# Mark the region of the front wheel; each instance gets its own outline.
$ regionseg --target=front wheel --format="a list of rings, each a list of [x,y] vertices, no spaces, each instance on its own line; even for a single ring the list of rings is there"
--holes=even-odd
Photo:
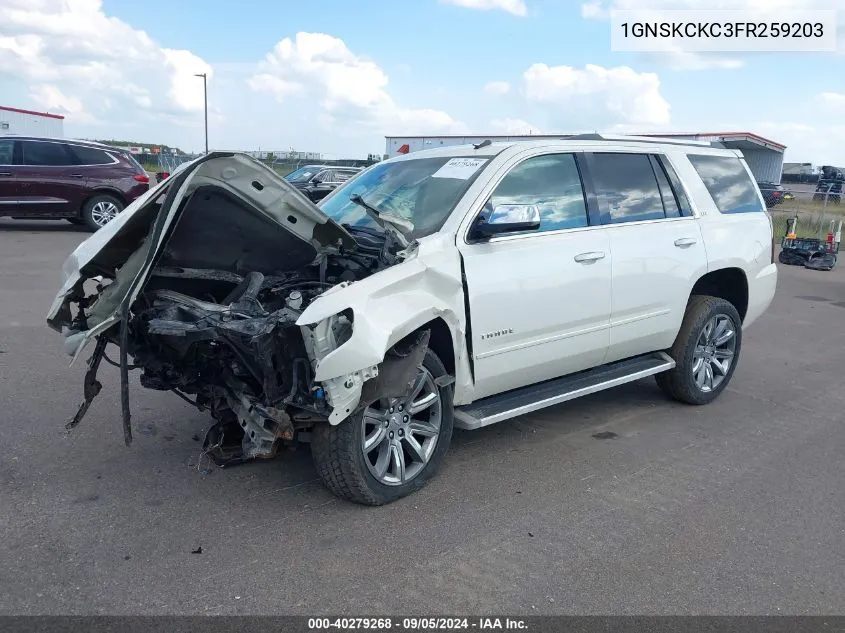
[[[669,353],[676,363],[675,369],[656,375],[657,383],[664,392],[672,398],[688,404],[699,405],[706,404],[716,399],[729,383],[737,366],[742,342],[742,326],[741,319],[735,307],[727,301],[716,297],[695,295],[689,302],[680,331]]]
[[[450,444],[453,427],[452,391],[450,386],[438,387],[437,379],[447,374],[442,362],[431,350],[427,350],[422,364],[403,397],[381,400],[334,426],[327,423],[319,424],[313,431],[311,445],[313,460],[321,480],[335,494],[350,501],[367,505],[381,505],[392,502],[417,490],[435,475],[444,458]]]

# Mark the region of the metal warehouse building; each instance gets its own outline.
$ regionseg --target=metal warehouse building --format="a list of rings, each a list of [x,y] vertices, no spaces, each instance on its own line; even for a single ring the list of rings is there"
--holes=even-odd
[[[717,141],[732,149],[738,149],[742,151],[750,168],[758,181],[780,183],[783,166],[784,151],[786,146],[750,132],[721,132],[715,133],[672,134],[645,134],[640,136],[659,137],[686,140]],[[546,139],[560,139],[572,136],[571,134],[553,135],[503,136],[492,135],[460,136],[386,136],[386,156],[391,157],[406,153],[439,147],[477,143],[489,139],[494,142],[503,142]]]
[[[63,126],[64,116],[60,115],[3,106],[0,106],[0,135],[25,135],[51,137],[64,137]]]

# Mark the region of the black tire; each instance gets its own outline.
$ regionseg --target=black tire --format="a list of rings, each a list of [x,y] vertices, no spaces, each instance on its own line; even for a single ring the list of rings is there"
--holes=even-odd
[[[70,218],[65,218],[68,222],[76,226],[80,226],[84,224],[82,218],[78,217],[74,217]]]
[[[657,384],[671,398],[692,405],[702,405],[714,401],[728,385],[738,364],[741,350],[742,336],[741,319],[734,305],[723,299],[711,296],[693,295],[689,301],[679,334],[668,353],[676,361],[676,367],[669,371],[656,375]],[[693,376],[694,351],[704,328],[709,321],[719,315],[727,316],[732,322],[735,334],[735,346],[732,362],[720,384],[709,391],[703,391],[696,383]]]
[[[319,476],[326,487],[337,496],[356,503],[374,506],[390,503],[408,495],[423,487],[437,472],[449,448],[453,429],[452,386],[438,387],[441,403],[440,430],[434,450],[424,468],[412,479],[404,484],[387,485],[374,478],[365,462],[366,458],[362,449],[364,426],[362,422],[364,411],[360,410],[336,426],[324,422],[314,428],[311,440],[312,457]],[[423,365],[435,380],[448,374],[441,361],[431,350],[427,350]]]
[[[100,194],[91,198],[85,202],[82,209],[81,218],[82,223],[91,231],[96,231],[106,224],[98,222],[98,217],[97,210],[99,205],[114,205],[116,208],[116,213],[122,211],[125,206],[123,202],[113,196],[105,194]]]

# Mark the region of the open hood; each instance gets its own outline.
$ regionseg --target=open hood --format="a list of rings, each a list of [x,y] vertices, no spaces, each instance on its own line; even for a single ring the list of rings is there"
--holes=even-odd
[[[111,222],[81,244],[67,259],[63,268],[63,283],[48,314],[48,324],[68,337],[67,351],[76,357],[87,341],[117,321],[120,307],[134,301],[154,267],[177,271],[188,268],[238,274],[254,271],[271,274],[295,270],[318,260],[327,253],[356,248],[356,242],[348,232],[332,220],[293,186],[258,160],[241,153],[213,152],[187,164],[133,203]],[[84,292],[82,283],[97,276],[112,282],[96,293],[84,328],[74,321],[69,304]]]

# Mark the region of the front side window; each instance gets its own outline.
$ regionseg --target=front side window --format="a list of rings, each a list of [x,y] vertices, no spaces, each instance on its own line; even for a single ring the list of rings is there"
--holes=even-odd
[[[609,215],[610,223],[619,223],[661,219],[666,217],[662,195],[648,154],[631,153],[597,153],[592,156],[591,172],[599,205],[604,215]]]
[[[76,164],[75,160],[68,151],[65,145],[60,143],[33,141],[22,141],[22,164],[29,166],[67,166]]]
[[[378,226],[362,207],[350,200],[350,196],[358,196],[381,213],[397,216],[409,221],[414,225],[412,236],[418,238],[435,233],[441,228],[461,198],[489,162],[489,157],[451,157],[422,158],[379,164],[342,184],[334,193],[319,204],[320,209],[337,222],[354,227],[378,228]]]
[[[14,141],[11,139],[0,139],[0,165],[12,165],[14,157]]]
[[[541,218],[540,231],[549,231],[588,226],[586,203],[578,168],[573,154],[552,154],[530,158],[515,166],[504,178],[492,194],[488,207],[513,204],[538,206]]]
[[[734,156],[688,155],[689,160],[702,179],[716,206],[721,213],[729,214],[755,212],[765,212],[764,207],[761,202],[756,185],[749,175],[740,159]]]

